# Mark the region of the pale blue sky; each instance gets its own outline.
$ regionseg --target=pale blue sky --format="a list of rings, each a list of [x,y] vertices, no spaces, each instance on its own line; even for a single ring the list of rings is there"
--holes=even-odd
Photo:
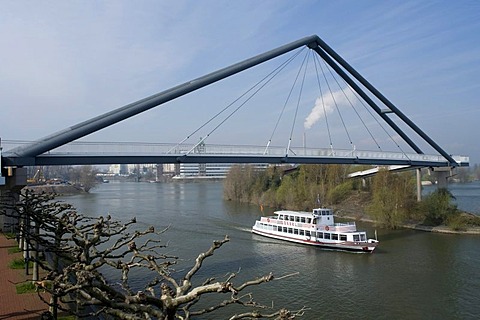
[[[280,1],[176,1],[2,1],[0,5],[0,97],[2,114],[0,132],[1,139],[33,140],[250,57],[303,37],[316,34],[332,47],[434,140],[450,154],[471,156],[471,163],[480,163],[479,133],[480,109],[478,95],[480,87],[480,1]],[[285,60],[278,60],[162,106],[84,138],[90,141],[125,141],[178,142]],[[248,104],[211,137],[211,143],[263,144],[267,141],[299,66],[298,64],[275,79],[276,89]],[[306,88],[297,120],[296,143],[301,144],[303,123],[319,95]],[[328,146],[328,138],[318,135],[314,130],[326,132],[320,121],[307,134],[307,145]],[[363,124],[353,116],[345,115],[357,148],[361,149],[364,138],[354,132],[355,127]],[[278,140],[280,146],[287,140],[292,124],[284,124],[283,128],[287,136]],[[343,146],[339,132],[333,139]],[[295,105],[286,108],[292,111]]]

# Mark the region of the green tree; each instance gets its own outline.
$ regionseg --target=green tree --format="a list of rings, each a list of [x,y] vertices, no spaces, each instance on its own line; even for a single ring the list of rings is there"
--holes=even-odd
[[[285,166],[271,167],[264,171],[253,170],[251,167],[234,166],[230,171],[224,184],[224,197],[229,200],[254,203],[277,207],[307,210],[318,205],[317,198],[321,204],[325,204],[337,202],[347,197],[354,185],[350,182],[343,184],[347,179],[346,174],[350,167],[338,165],[303,165],[297,167]],[[339,188],[334,192],[334,188]]]
[[[354,186],[353,180],[348,180],[330,189],[327,195],[327,199],[329,200],[329,203],[336,204],[337,204],[345,200],[349,195],[353,189],[353,184]]]
[[[415,212],[415,195],[414,178],[411,173],[392,173],[386,170],[381,170],[373,177],[372,186],[372,201],[367,210],[378,223],[388,228],[397,228],[403,223],[411,217],[411,212]]]
[[[289,175],[287,175],[283,177],[281,185],[279,187],[276,192],[276,201],[279,206],[280,204],[280,207],[289,209],[293,209],[295,204],[295,196],[294,192],[295,188],[295,183],[294,179]]]
[[[233,200],[243,202],[251,202],[252,188],[255,182],[256,175],[252,166],[238,165],[234,165],[230,170],[227,176],[227,178],[224,184],[224,198],[228,200]]]
[[[452,218],[458,214],[456,205],[452,204],[451,201],[455,199],[449,190],[445,188],[441,188],[436,190],[427,196],[423,198],[421,207],[425,215],[424,224],[429,225],[437,226],[438,225],[445,224],[447,220]]]

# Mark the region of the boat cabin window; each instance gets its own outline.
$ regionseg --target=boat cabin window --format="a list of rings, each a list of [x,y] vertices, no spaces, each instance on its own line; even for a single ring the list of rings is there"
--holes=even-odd
[[[293,233],[293,229],[292,228],[288,228],[288,233],[291,233],[289,234]]]
[[[307,223],[310,224],[312,220],[311,218],[307,218]]]
[[[354,235],[353,236],[353,241],[358,242],[359,240],[359,236],[360,235],[356,234]]]
[[[290,216],[289,218],[291,218],[288,220],[293,221],[294,221],[294,216]]]
[[[286,233],[287,233],[287,227],[283,227],[283,232]]]
[[[324,239],[330,239],[330,233],[324,233]]]
[[[300,229],[299,232],[299,233],[302,237],[305,233],[304,230]]]
[[[317,219],[313,219],[312,224],[317,224]]]
[[[323,239],[323,232],[318,232],[317,234],[317,238]]]
[[[306,221],[305,222],[305,217],[301,217],[300,220],[301,223],[305,223]]]
[[[296,216],[295,218],[295,222],[300,222],[300,217]]]
[[[309,237],[311,236],[310,231],[306,230],[308,231],[305,231],[305,235]]]
[[[278,226],[277,229],[278,232],[282,232],[282,227]]]
[[[364,234],[360,234],[360,240],[362,241],[366,241],[366,235]]]
[[[283,217],[283,215],[279,215],[279,219],[281,220],[285,219]]]
[[[340,240],[343,241],[347,241],[347,235],[343,234],[340,234]]]
[[[299,230],[298,229],[294,229],[294,234],[298,235],[299,234]]]
[[[338,236],[340,235],[336,234],[332,234],[331,237],[332,240],[338,240],[339,237]]]

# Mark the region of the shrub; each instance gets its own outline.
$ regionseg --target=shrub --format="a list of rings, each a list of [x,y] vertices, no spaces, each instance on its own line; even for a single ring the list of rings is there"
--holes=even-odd
[[[23,251],[17,246],[9,248],[8,249],[8,254],[13,254],[18,253]]]
[[[36,288],[33,282],[29,281],[24,283],[16,285],[16,290],[17,294],[32,293],[36,291]]]
[[[459,214],[450,217],[446,223],[449,228],[455,231],[466,231],[468,226],[468,220],[463,216]]]
[[[336,186],[332,189],[329,191],[327,196],[329,201],[329,203],[336,204],[337,204],[348,198],[348,197],[353,189],[353,186],[352,179],[341,184]]]
[[[9,263],[9,267],[12,269],[23,269],[25,266],[25,260],[22,258],[16,258]],[[33,262],[29,261],[29,267],[30,269],[33,265]]]
[[[444,224],[451,218],[455,217],[458,213],[456,205],[452,204],[451,201],[454,197],[446,188],[441,188],[436,190],[429,195],[424,198],[421,205],[425,215],[424,224],[434,226]]]

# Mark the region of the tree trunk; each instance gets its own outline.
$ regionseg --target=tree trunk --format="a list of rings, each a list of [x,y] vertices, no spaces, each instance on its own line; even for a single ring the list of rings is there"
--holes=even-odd
[[[33,255],[33,262],[34,260],[33,267],[33,271],[32,280],[34,281],[38,281],[39,279],[39,266],[38,262],[39,254],[38,255],[39,248],[39,244],[37,240],[34,241],[34,249],[32,253]],[[35,223],[35,239],[39,237],[40,231],[39,223],[37,220]]]

